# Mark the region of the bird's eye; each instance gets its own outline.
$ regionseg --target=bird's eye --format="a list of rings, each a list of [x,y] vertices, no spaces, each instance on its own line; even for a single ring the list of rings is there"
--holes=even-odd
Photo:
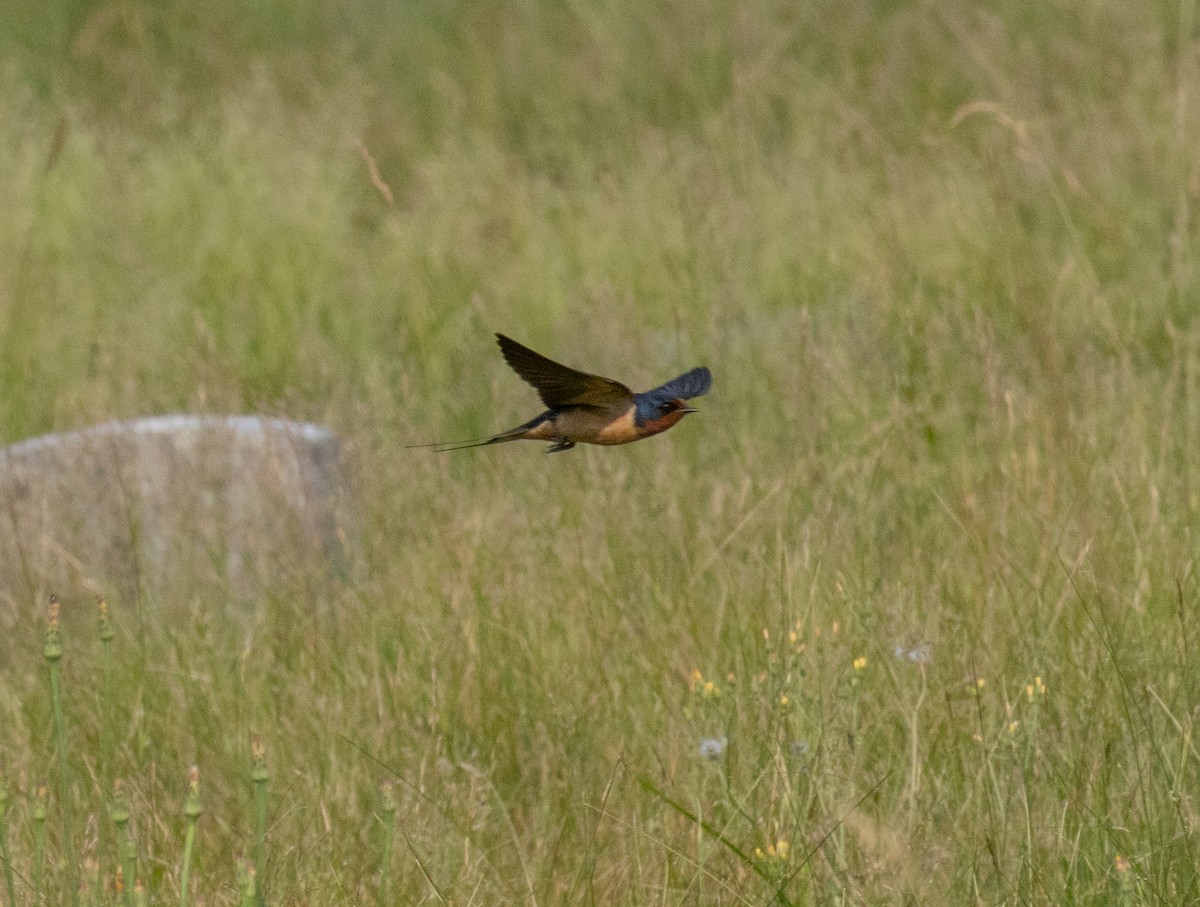
[[[674,401],[666,401],[660,405],[660,409],[664,414],[668,414],[674,411],[675,407]]]

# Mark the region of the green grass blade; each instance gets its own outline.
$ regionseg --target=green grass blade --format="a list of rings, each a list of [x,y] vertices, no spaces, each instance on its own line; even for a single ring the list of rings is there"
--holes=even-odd
[[[266,873],[265,857],[265,845],[267,818],[267,786],[269,775],[264,745],[260,736],[256,734],[251,739],[252,762],[250,775],[254,791],[255,807],[255,837],[254,878],[257,904],[265,904],[266,890],[264,882]]]
[[[188,789],[184,812],[186,820],[186,827],[180,877],[180,907],[188,907],[188,890],[195,838],[198,821],[203,811],[200,799],[199,784],[199,772],[197,766],[191,766],[188,775]]]
[[[10,801],[10,792],[6,779],[0,774],[0,863],[2,867],[8,904],[15,907],[16,903],[15,886],[15,876],[8,841],[8,821]]]
[[[396,802],[393,783],[384,780],[380,786],[380,808],[382,815],[383,830],[379,865],[380,869],[379,886],[377,900],[379,907],[385,907],[392,902],[390,890],[390,876],[394,841]]]

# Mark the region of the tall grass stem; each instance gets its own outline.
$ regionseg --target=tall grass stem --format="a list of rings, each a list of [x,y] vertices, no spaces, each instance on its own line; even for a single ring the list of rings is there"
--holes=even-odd
[[[7,817],[10,798],[9,789],[4,779],[0,776],[0,860],[3,864],[5,885],[8,906],[15,907],[16,903],[14,873],[8,844],[7,827]]]
[[[381,807],[383,815],[383,837],[380,864],[380,877],[378,895],[378,907],[387,907],[390,903],[390,870],[394,839],[396,805],[393,782],[385,781],[381,785]]]
[[[237,875],[240,894],[239,903],[240,907],[253,907],[258,902],[259,896],[257,892],[255,869],[252,862],[243,858],[238,861]]]
[[[119,869],[124,882],[122,889],[122,899],[125,907],[133,907],[134,901],[133,889],[136,879],[137,856],[130,826],[130,812],[122,780],[114,780],[112,803],[110,810],[110,815],[117,830],[117,838]]]
[[[59,773],[59,802],[62,825],[63,849],[63,859],[67,867],[67,882],[71,895],[71,904],[78,904],[78,890],[76,861],[70,850],[74,837],[74,828],[71,797],[68,787],[68,756],[59,664],[63,655],[59,624],[60,603],[57,595],[52,594],[49,601],[48,624],[44,649],[44,656],[48,664]]]
[[[255,851],[254,862],[256,887],[255,904],[265,904],[265,887],[259,880],[265,877],[265,840],[267,809],[266,790],[269,774],[262,738],[256,734],[252,737],[251,746],[252,761],[251,770],[251,780],[254,788],[255,800]]]
[[[185,815],[187,823],[182,861],[180,888],[180,906],[186,907],[188,900],[188,888],[192,856],[195,840],[196,829],[202,810],[199,791],[199,768],[193,765],[188,771],[188,792],[185,804]]]
[[[33,808],[34,853],[33,858],[33,881],[34,901],[39,904],[44,902],[45,894],[44,884],[45,874],[46,824],[48,809],[48,785],[43,781],[37,785]]]
[[[106,794],[112,790],[111,768],[112,762],[111,654],[112,641],[115,633],[109,614],[109,606],[102,595],[97,598],[98,616],[98,630],[101,648],[100,707],[100,790]],[[108,853],[109,828],[107,823],[101,822],[98,829],[99,872],[103,878],[105,868],[105,858]]]

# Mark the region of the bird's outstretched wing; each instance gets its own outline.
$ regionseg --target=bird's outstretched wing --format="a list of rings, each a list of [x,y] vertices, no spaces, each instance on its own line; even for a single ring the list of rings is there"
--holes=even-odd
[[[707,367],[697,367],[652,390],[637,395],[640,400],[650,400],[654,402],[664,402],[676,399],[690,399],[704,395],[710,390],[712,382],[711,373]]]
[[[627,386],[613,380],[581,372],[555,362],[503,335],[497,334],[497,340],[506,362],[520,377],[535,388],[544,403],[549,407],[580,405],[604,408],[624,409],[633,404],[634,395]]]

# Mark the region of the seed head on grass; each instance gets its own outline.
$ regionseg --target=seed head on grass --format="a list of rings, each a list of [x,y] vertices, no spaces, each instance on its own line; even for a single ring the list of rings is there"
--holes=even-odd
[[[251,757],[252,761],[251,774],[251,779],[255,784],[264,783],[268,780],[269,775],[266,762],[265,747],[260,735],[254,733],[251,738]]]
[[[57,594],[51,594],[49,598],[47,632],[44,655],[49,662],[57,662],[63,654],[59,632],[60,602]]]
[[[115,634],[110,617],[109,607],[105,598],[100,594],[97,599],[99,635],[102,642],[108,642],[112,640]]]

